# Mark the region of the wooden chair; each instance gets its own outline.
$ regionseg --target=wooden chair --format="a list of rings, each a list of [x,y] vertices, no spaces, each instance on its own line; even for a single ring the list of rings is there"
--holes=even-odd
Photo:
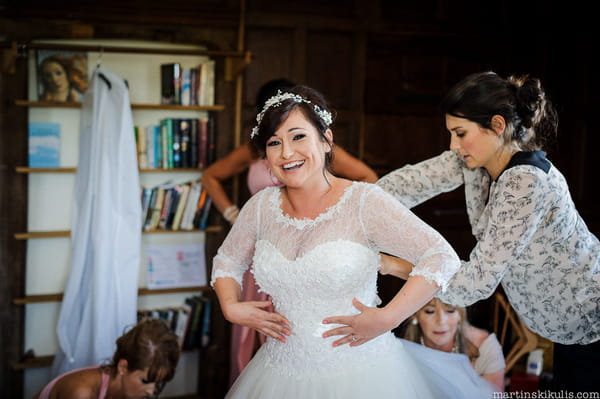
[[[508,372],[522,356],[537,348],[538,340],[536,334],[527,328],[512,307],[502,292],[496,292],[494,295],[493,330],[504,350],[505,356],[506,367],[505,371]]]

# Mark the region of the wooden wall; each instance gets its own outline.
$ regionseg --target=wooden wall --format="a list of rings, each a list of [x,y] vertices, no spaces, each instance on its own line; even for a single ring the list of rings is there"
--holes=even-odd
[[[244,142],[254,122],[255,110],[254,97],[259,87],[269,79],[283,77],[315,87],[324,93],[339,113],[334,132],[336,143],[362,158],[380,174],[439,153],[448,147],[448,137],[437,109],[440,98],[450,86],[469,73],[484,70],[494,70],[500,74],[527,73],[540,78],[559,111],[561,119],[559,139],[549,152],[550,158],[566,177],[578,209],[592,230],[600,234],[600,211],[594,206],[593,195],[599,169],[593,158],[599,143],[597,123],[593,123],[598,83],[593,56],[595,23],[588,23],[589,10],[563,2],[494,0],[485,4],[474,0],[422,0],[417,2],[353,0],[248,0],[245,5],[245,48],[253,53],[253,61],[244,74],[242,133]],[[236,24],[239,8],[236,1],[205,0],[197,2],[171,1],[168,8],[158,1],[131,2],[105,1],[100,5],[86,1],[77,2],[77,9],[59,6],[61,2],[15,1],[0,9],[0,38],[16,39],[87,36],[109,38],[123,37],[209,44],[217,48],[236,48]],[[466,217],[461,189],[415,208],[415,212],[446,236],[462,257],[466,256],[474,243]],[[25,141],[26,133],[20,123],[12,124],[15,117],[5,103],[14,93],[12,76],[2,74],[0,115],[2,158],[2,226],[9,216],[23,224],[23,209],[7,209],[9,198],[26,196],[25,187],[6,171],[17,161],[4,150],[16,140],[7,137],[8,131]],[[3,350],[13,359],[21,343],[22,312],[9,304],[11,293],[2,290],[1,316]],[[13,278],[23,271],[8,271],[14,256],[24,256],[18,244],[2,231],[0,277]],[[382,279],[382,296],[388,299],[399,286],[399,281]],[[221,157],[233,147],[231,135],[219,136],[218,152]],[[487,306],[484,302],[473,309],[477,324],[486,324]],[[216,352],[214,358],[223,373],[227,367],[227,353]],[[4,387],[12,373],[3,360],[0,386]],[[224,103],[233,104],[232,88],[220,87]],[[244,179],[238,179],[242,202],[247,197]],[[209,396],[219,397],[219,388],[214,388]],[[5,182],[16,188],[7,192]],[[5,325],[12,326],[16,331],[5,331]],[[219,127],[229,127],[224,119]]]

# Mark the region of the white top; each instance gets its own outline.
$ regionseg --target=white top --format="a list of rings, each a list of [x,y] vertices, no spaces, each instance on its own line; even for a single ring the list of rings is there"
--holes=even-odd
[[[454,151],[447,151],[438,156],[414,165],[407,165],[381,178],[377,184],[408,207],[413,207],[443,192],[451,191],[464,184],[466,197],[466,208],[477,244],[449,285],[448,290],[439,296],[444,302],[463,307],[490,296],[501,282],[511,304],[529,328],[544,337],[563,344],[586,344],[600,339],[600,243],[587,227],[575,208],[564,177],[539,151],[516,153],[506,170],[493,183],[485,168],[468,169]]]
[[[257,249],[271,246],[276,248],[283,257],[291,260],[308,255],[318,246],[341,241],[351,246],[358,246],[368,251],[371,270],[370,282],[374,285],[377,277],[379,251],[402,257],[415,264],[413,275],[420,275],[444,288],[459,266],[459,260],[453,249],[442,236],[378,187],[372,184],[353,182],[344,192],[339,201],[315,219],[293,219],[281,212],[280,187],[270,187],[253,196],[244,206],[236,222],[215,256],[211,284],[219,277],[232,277],[241,285],[244,272],[261,252]],[[341,269],[340,278],[348,271]]]
[[[494,333],[491,333],[482,343],[479,347],[479,355],[475,360],[473,367],[478,374],[481,375],[494,373],[505,368],[506,366],[502,348]]]

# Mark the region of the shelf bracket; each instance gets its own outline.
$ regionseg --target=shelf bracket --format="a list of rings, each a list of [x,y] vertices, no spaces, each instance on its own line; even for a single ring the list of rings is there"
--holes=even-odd
[[[227,82],[231,82],[235,80],[236,76],[243,72],[246,67],[250,64],[252,56],[252,52],[246,51],[243,57],[225,57],[224,69],[225,67],[224,80]]]

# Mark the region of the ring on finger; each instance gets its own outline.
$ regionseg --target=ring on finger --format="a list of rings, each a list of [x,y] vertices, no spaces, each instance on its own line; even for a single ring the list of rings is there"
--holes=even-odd
[[[358,338],[353,334],[351,334],[351,338],[353,342],[358,340]]]

